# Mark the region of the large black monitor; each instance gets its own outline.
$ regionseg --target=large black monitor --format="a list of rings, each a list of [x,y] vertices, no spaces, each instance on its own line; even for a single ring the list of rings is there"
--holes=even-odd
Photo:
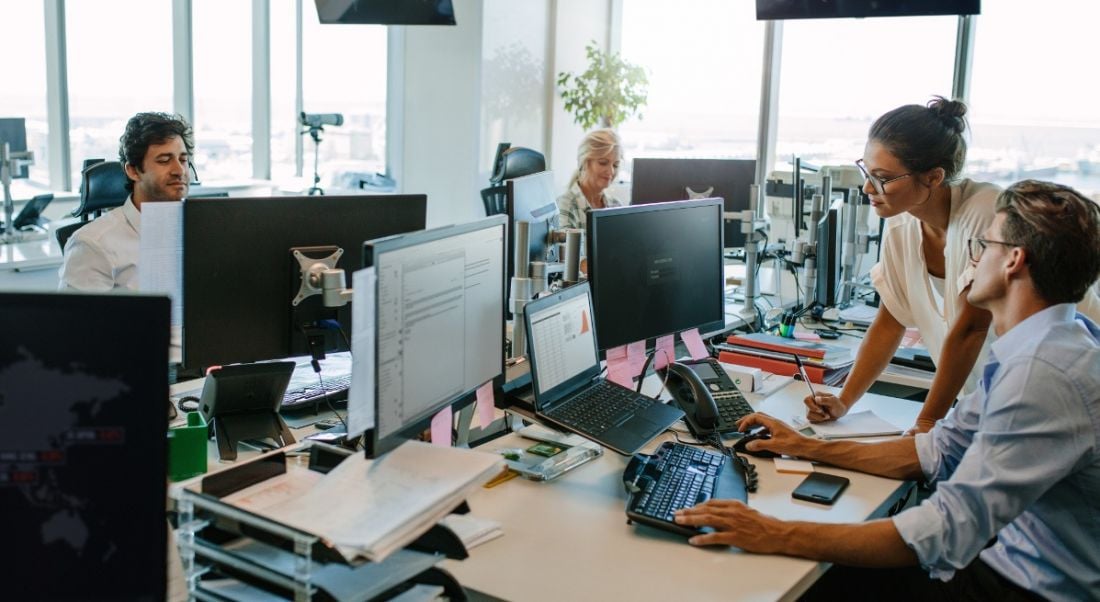
[[[558,225],[558,209],[554,192],[554,180],[552,172],[544,171],[538,173],[507,180],[506,185],[506,213],[510,222],[507,247],[507,273],[509,277],[515,275],[515,243],[516,221],[526,221],[530,224],[526,254],[529,261],[555,261],[557,257],[555,246],[548,241],[549,231]]]
[[[815,295],[814,304],[824,308],[836,306],[842,278],[842,268],[841,253],[843,247],[841,221],[844,203],[844,199],[836,199],[830,206],[816,225],[816,257],[815,262],[816,270]]]
[[[902,16],[964,15],[980,14],[981,0],[756,0],[757,20],[832,18],[893,17]]]
[[[183,363],[186,371],[203,370],[210,366],[310,354],[310,340],[329,351],[347,348],[343,334],[332,327],[334,319],[347,334],[352,326],[350,308],[324,308],[321,295],[311,296],[292,306],[301,282],[299,263],[290,250],[315,246],[304,255],[317,258],[329,255],[334,247],[344,251],[336,265],[350,275],[362,262],[361,249],[365,240],[424,229],[426,220],[426,195],[378,195],[374,196],[330,196],[190,199],[183,203]]]
[[[588,213],[588,275],[592,290],[597,341],[602,350],[698,327],[701,332],[714,332],[724,327],[724,288],[722,246],[722,199],[704,199],[594,210]]]
[[[169,298],[156,296],[53,293],[0,293],[0,331],[4,343],[0,347],[0,513],[3,517],[4,544],[0,559],[5,578],[4,599],[95,600],[155,600],[165,598],[167,565],[166,480],[169,318]]]
[[[0,118],[0,145],[7,143],[11,152],[19,152],[27,150],[27,146],[25,118]],[[19,169],[14,171],[12,175],[13,178],[29,178],[29,167],[23,166]]]
[[[756,162],[752,160],[673,158],[641,158],[633,160],[633,176],[631,198],[631,205],[703,198],[723,198],[726,212],[739,212],[750,208],[750,187],[755,181]],[[744,247],[745,240],[740,221],[725,222],[724,233],[725,248]]]
[[[456,25],[452,0],[315,0],[320,23],[355,24],[416,25]]]
[[[446,227],[369,242],[364,247],[364,264],[376,273],[374,370],[375,374],[376,425],[367,439],[367,456],[381,455],[427,428],[432,416],[449,405],[471,399],[477,388],[489,381],[502,382],[504,355],[504,251],[508,218],[498,215],[471,223]],[[363,361],[358,350],[357,361]]]

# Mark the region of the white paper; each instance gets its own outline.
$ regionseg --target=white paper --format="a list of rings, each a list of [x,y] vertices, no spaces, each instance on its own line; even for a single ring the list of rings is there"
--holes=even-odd
[[[904,430],[879,417],[871,409],[859,412],[850,413],[834,421],[819,423],[808,424],[804,418],[796,416],[795,421],[797,426],[813,429],[816,437],[824,439],[832,439],[866,437],[900,435]]]
[[[138,285],[140,291],[167,294],[171,299],[171,326],[182,327],[182,265],[183,243],[182,223],[183,219],[183,202],[156,202],[143,204],[141,210],[141,231],[139,249]]]
[[[376,289],[376,273],[374,267],[368,267],[352,273],[353,290],[352,311],[352,357],[351,380],[348,393],[348,407],[347,411],[348,437],[354,437],[375,426],[375,389]]]
[[[785,458],[774,458],[774,467],[777,472],[786,473],[792,473],[807,474],[815,471],[812,463],[808,461]]]
[[[502,524],[496,521],[465,514],[450,514],[439,522],[449,529],[462,541],[464,546],[468,551],[477,546],[503,535]]]

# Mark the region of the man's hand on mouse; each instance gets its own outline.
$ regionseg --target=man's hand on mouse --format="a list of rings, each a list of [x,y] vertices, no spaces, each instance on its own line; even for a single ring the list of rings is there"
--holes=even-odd
[[[738,430],[742,432],[749,432],[755,428],[764,427],[770,434],[770,438],[747,442],[746,450],[765,450],[791,456],[798,456],[805,444],[813,440],[800,434],[785,423],[769,415],[757,412],[749,415],[741,419],[738,423]]]

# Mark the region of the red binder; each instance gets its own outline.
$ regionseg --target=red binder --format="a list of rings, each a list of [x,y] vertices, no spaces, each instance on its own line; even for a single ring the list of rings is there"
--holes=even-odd
[[[795,363],[728,351],[720,351],[717,361],[733,364],[754,367],[772,373],[784,376],[793,376],[799,371]],[[833,376],[836,371],[817,366],[808,365],[804,364],[805,371],[812,382],[820,384],[826,384],[827,377]]]

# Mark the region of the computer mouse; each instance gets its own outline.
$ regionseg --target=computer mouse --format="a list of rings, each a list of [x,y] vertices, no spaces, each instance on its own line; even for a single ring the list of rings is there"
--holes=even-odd
[[[747,444],[752,441],[770,439],[771,435],[768,431],[761,429],[762,430],[747,434],[735,443],[733,447],[734,451],[760,458],[775,458],[781,455],[767,450],[750,450],[746,448]]]

